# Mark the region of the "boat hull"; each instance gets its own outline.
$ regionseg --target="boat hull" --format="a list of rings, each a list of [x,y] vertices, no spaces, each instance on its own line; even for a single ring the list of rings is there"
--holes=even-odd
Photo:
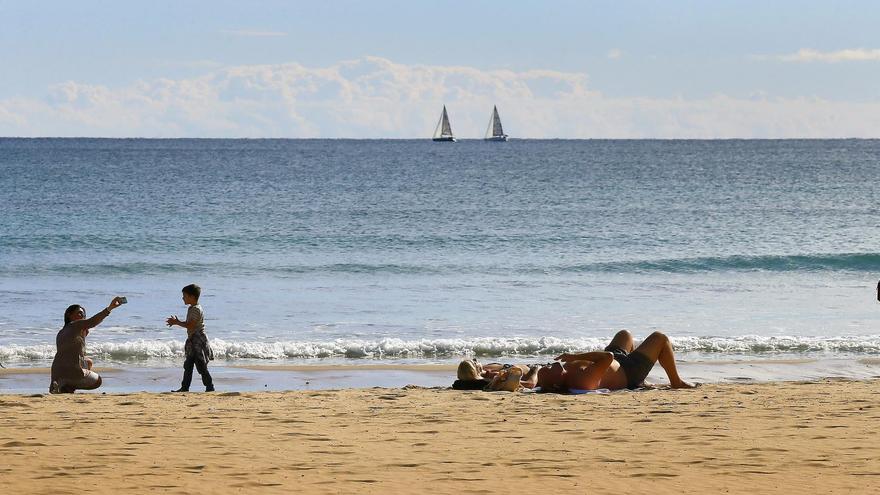
[[[504,136],[496,136],[488,137],[484,139],[485,141],[496,142],[507,142],[508,140],[508,136],[506,135],[502,135]]]
[[[456,142],[456,138],[449,136],[447,137],[440,137],[433,138],[431,139],[435,142]]]

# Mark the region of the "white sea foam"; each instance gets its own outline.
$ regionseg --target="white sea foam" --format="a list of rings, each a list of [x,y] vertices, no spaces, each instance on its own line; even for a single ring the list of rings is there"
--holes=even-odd
[[[550,337],[535,338],[485,338],[407,340],[395,338],[374,340],[344,339],[321,341],[230,341],[218,338],[210,340],[217,359],[234,361],[242,359],[261,360],[292,360],[326,358],[411,359],[444,359],[462,356],[475,356],[498,358],[510,356],[540,358],[551,358],[560,353],[575,350],[594,350],[603,348],[609,340],[594,338],[565,339]],[[867,357],[880,355],[880,335],[844,337],[768,337],[753,335],[737,337],[680,337],[673,340],[676,352],[680,354],[693,354],[721,358],[733,356],[763,358],[776,355],[863,355]],[[178,359],[184,355],[184,342],[177,340],[145,340],[141,339],[121,342],[89,342],[88,355],[119,361]],[[0,345],[0,361],[6,362],[51,360],[55,352],[55,346],[47,344],[29,345]]]

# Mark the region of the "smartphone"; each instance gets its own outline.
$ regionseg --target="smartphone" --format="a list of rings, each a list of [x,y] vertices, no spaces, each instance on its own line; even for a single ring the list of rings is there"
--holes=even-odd
[[[119,298],[120,304],[126,304],[127,302],[127,297],[123,296],[120,296]]]

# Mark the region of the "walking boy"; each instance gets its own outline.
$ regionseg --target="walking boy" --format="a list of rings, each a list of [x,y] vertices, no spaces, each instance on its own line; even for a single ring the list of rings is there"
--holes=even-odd
[[[204,316],[202,308],[198,303],[201,291],[199,285],[189,284],[182,289],[183,302],[189,306],[186,321],[180,321],[176,315],[167,318],[166,323],[169,327],[176,325],[186,328],[187,332],[187,339],[185,345],[185,351],[186,359],[184,363],[184,374],[180,389],[173,392],[188,392],[192,379],[194,365],[201,376],[206,392],[214,391],[212,378],[207,368],[208,361],[214,359],[213,352],[208,342],[204,329]]]

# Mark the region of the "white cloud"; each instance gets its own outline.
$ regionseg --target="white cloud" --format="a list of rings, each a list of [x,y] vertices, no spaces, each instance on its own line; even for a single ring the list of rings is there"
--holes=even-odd
[[[866,49],[862,48],[841,50],[829,52],[822,52],[817,50],[804,48],[795,53],[772,56],[758,56],[757,59],[765,60],[770,59],[788,62],[812,62],[833,63],[853,61],[880,61],[880,49]]]
[[[252,30],[224,30],[220,32],[226,35],[244,37],[283,37],[289,34],[285,32],[270,31]]]
[[[616,60],[621,58],[623,54],[621,50],[617,48],[613,48],[607,52],[606,57],[609,59]]]
[[[775,99],[763,94],[739,99],[723,95],[700,99],[666,98],[611,98],[589,88],[587,74],[544,70],[486,70],[456,66],[403,65],[375,56],[320,67],[306,67],[296,63],[229,67],[191,78],[144,81],[129,86],[113,87],[69,81],[52,86],[43,99],[19,98],[0,100],[0,136],[285,137],[426,138],[432,133],[442,105],[447,104],[455,133],[462,138],[483,136],[492,106],[497,104],[507,132],[514,137],[549,138],[697,138],[880,137],[880,102],[842,102],[811,98]]]

